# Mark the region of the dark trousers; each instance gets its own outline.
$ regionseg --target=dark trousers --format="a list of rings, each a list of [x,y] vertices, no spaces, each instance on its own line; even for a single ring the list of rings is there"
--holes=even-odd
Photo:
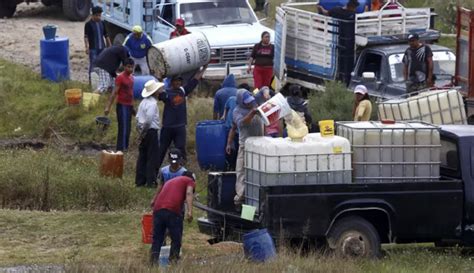
[[[235,171],[237,158],[239,146],[239,140],[238,142],[239,136],[238,134],[235,134],[234,138],[234,142],[232,146],[231,152],[232,153],[228,154],[225,152],[226,167],[226,171]],[[227,137],[229,132],[229,130],[227,133]]]
[[[161,210],[153,212],[153,239],[151,251],[151,260],[154,265],[159,263],[160,250],[164,240],[166,230],[168,230],[171,239],[170,254],[169,259],[170,263],[176,262],[179,258],[179,255],[181,246],[183,229],[183,216],[175,213],[166,209],[161,209]]]
[[[178,127],[165,127],[161,129],[160,138],[159,156],[156,168],[160,168],[166,156],[168,148],[169,148],[172,142],[176,148],[180,150],[184,160],[186,160],[186,148],[185,150],[186,142],[186,126],[182,126]]]
[[[93,67],[94,62],[97,57],[103,50],[104,49],[90,49],[89,52],[89,59],[90,63],[89,68],[89,85],[91,82],[91,77],[90,77]]]
[[[156,184],[157,170],[156,166],[158,161],[159,143],[158,134],[158,129],[149,129],[146,134],[145,138],[141,142],[139,146],[139,153],[137,161],[136,170],[136,178],[135,180],[136,186],[155,186]]]
[[[124,105],[117,103],[116,106],[116,112],[118,124],[118,130],[116,150],[119,151],[124,151],[128,150],[131,127],[132,110],[133,106]]]

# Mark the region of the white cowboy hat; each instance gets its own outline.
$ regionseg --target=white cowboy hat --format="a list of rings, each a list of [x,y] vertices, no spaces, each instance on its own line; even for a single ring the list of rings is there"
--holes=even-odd
[[[163,87],[164,87],[164,84],[161,82],[154,80],[150,80],[145,83],[145,84],[141,94],[143,98],[149,97],[150,96],[158,90]]]

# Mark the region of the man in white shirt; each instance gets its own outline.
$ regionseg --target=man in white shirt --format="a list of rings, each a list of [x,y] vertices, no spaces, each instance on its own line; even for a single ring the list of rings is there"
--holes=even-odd
[[[136,116],[137,122],[137,128],[140,135],[139,153],[137,161],[136,172],[136,186],[139,187],[143,186],[152,187],[156,187],[158,153],[159,147],[159,136],[160,124],[159,109],[157,103],[159,94],[164,91],[164,84],[155,80],[151,80],[147,82],[146,81],[142,94],[143,99],[138,108],[138,111]]]

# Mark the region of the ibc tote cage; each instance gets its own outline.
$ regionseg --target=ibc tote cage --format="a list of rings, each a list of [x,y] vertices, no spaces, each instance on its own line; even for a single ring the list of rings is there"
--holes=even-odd
[[[378,126],[376,122],[369,122],[375,127],[358,127],[356,128],[348,126],[356,122],[337,122],[337,135],[348,138],[351,143],[353,154],[353,158],[352,162],[354,183],[384,183],[389,182],[393,183],[406,182],[439,181],[440,177],[439,173],[440,169],[440,152],[441,146],[440,142],[436,143],[432,139],[439,139],[439,127],[433,125],[422,121],[412,121],[410,122],[396,122],[399,124],[403,124],[407,127],[382,128]],[[430,140],[426,143],[417,143],[417,134],[422,131],[428,131]],[[367,138],[369,131],[376,133],[376,138],[380,142],[376,144],[369,144]],[[356,132],[358,133],[362,132],[363,138],[363,144],[354,143],[354,136]],[[371,156],[380,159],[377,161],[369,161],[369,153],[371,149],[377,152]],[[405,144],[410,142],[406,140],[408,135],[412,135],[414,140],[412,144]],[[383,134],[385,129],[390,132],[388,140]],[[414,124],[419,124],[424,126],[418,128],[411,126]],[[399,158],[394,158],[395,154],[399,155]],[[420,157],[425,161],[417,161]]]
[[[352,184],[351,153],[344,153],[322,154],[288,155],[266,155],[254,152],[245,151],[245,204],[255,206],[259,211],[260,187],[271,186],[312,185],[319,184],[323,185],[332,184]],[[334,161],[342,162],[342,168],[334,168]],[[269,161],[278,162],[276,166],[268,166]],[[292,162],[291,168],[287,168],[291,165],[284,166],[283,162]]]

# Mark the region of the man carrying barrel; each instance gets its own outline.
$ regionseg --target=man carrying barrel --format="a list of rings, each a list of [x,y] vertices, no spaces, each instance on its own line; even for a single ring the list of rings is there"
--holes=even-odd
[[[236,129],[238,129],[239,135],[239,147],[236,165],[237,178],[236,183],[236,195],[234,198],[234,203],[238,206],[242,204],[244,196],[244,188],[245,190],[244,179],[245,175],[244,168],[244,145],[247,138],[255,136],[264,136],[264,128],[262,120],[257,114],[257,104],[255,99],[250,92],[244,89],[239,89],[236,97],[237,105],[233,112],[233,126],[228,138],[226,149],[228,153],[233,141],[233,136]]]
[[[134,81],[132,73],[133,73],[134,63],[132,59],[129,58],[125,60],[124,65],[125,70],[118,76],[115,82],[115,87],[110,97],[104,112],[106,116],[109,114],[111,107],[117,96],[116,109],[116,113],[118,124],[118,130],[116,150],[119,151],[126,151],[128,150],[131,125],[131,118],[135,113],[133,102],[133,85]]]
[[[163,120],[163,127],[160,136],[160,145],[158,161],[156,167],[159,168],[163,162],[168,149],[173,141],[174,146],[180,150],[185,162],[186,159],[186,130],[187,118],[186,97],[195,89],[208,66],[206,65],[196,73],[192,79],[191,78],[183,88],[182,84],[183,80],[181,76],[173,76],[171,80],[171,87],[166,89],[166,92],[160,93],[159,100],[164,101]]]
[[[132,32],[126,38],[123,45],[128,48],[131,57],[135,63],[135,67],[139,66],[142,75],[149,75],[150,73],[146,58],[147,53],[149,49],[153,43],[150,37],[145,33],[143,33],[142,26],[137,25],[132,28]]]

